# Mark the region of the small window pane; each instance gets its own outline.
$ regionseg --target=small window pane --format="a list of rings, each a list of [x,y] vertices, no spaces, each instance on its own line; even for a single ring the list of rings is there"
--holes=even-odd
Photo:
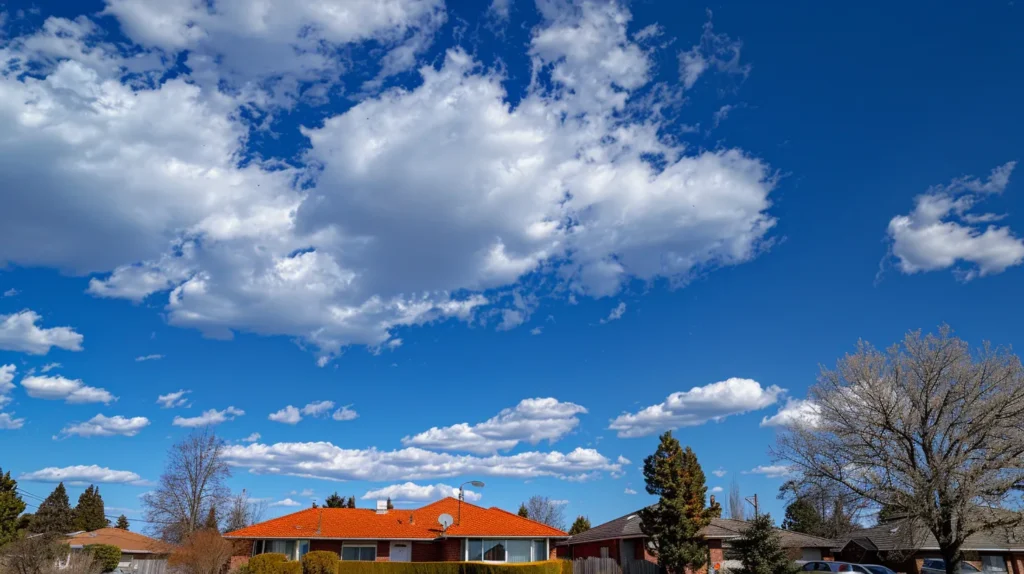
[[[999,574],[1007,572],[1005,560],[1003,556],[995,555],[982,555],[982,570],[987,574]]]
[[[542,561],[548,559],[546,548],[545,540],[533,540],[533,561]]]
[[[344,546],[342,550],[342,560],[353,561],[375,561],[376,557],[376,546]]]
[[[484,540],[484,561],[498,561],[503,562],[506,560],[505,549],[505,540]]]
[[[468,544],[468,561],[483,561],[483,544],[481,539],[469,539]]]
[[[607,547],[600,547],[600,557],[603,558],[608,558],[609,556],[609,548]]]
[[[303,540],[298,542],[298,558],[302,559],[301,558],[306,555],[309,551],[310,542],[307,540]]]
[[[507,545],[508,557],[507,561],[511,563],[516,563],[531,562],[531,549],[532,543],[528,540],[508,540]]]

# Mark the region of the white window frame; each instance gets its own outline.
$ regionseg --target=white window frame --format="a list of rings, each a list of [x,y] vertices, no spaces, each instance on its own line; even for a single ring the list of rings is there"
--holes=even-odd
[[[376,561],[377,555],[377,543],[375,542],[370,543],[366,542],[361,542],[351,543],[343,542],[341,551],[339,555],[342,561],[346,561],[344,558],[344,548],[365,548],[369,547],[374,549],[374,560],[371,561]],[[353,560],[356,561],[367,561],[365,560]],[[353,561],[352,559],[347,561]]]
[[[299,555],[301,546],[303,542],[309,547],[311,543],[309,539],[256,539],[254,542],[251,556],[256,556],[260,554],[266,553],[266,543],[269,541],[282,541],[286,542],[291,541],[295,542],[294,547],[293,555],[287,558],[291,560],[300,560],[301,556]],[[256,552],[258,548],[260,552]]]
[[[504,560],[489,560],[483,559],[484,551],[482,546],[481,551],[481,562],[500,564],[503,563],[508,563],[508,538],[472,537],[463,538],[463,561],[470,561],[469,556],[469,548],[471,540],[490,541],[498,541],[503,544],[505,552]],[[546,538],[517,538],[512,539],[519,540],[528,540],[530,543],[531,562],[548,560],[550,553],[550,539]],[[539,540],[544,540],[545,555],[541,557],[534,556],[535,547],[533,543]]]

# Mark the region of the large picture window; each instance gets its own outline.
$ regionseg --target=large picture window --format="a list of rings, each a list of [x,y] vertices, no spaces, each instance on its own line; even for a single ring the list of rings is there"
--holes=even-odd
[[[375,561],[376,557],[376,544],[372,545],[345,545],[342,549],[342,560],[349,561]]]
[[[253,547],[253,555],[269,553],[279,553],[284,554],[289,560],[297,560],[302,558],[309,550],[309,540],[255,540]]]
[[[478,561],[520,563],[547,560],[547,541],[542,539],[538,540],[522,539],[467,539],[464,544],[465,559],[469,561]]]

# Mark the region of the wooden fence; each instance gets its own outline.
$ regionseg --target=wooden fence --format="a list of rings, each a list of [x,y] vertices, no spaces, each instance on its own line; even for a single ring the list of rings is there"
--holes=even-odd
[[[622,566],[617,560],[610,558],[603,558],[592,557],[588,558],[581,558],[573,561],[573,574],[661,574],[660,567],[655,563],[643,560],[634,560],[626,561]]]

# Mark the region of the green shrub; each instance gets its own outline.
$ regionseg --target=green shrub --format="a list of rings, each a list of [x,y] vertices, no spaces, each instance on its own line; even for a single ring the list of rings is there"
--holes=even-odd
[[[326,551],[312,551],[303,556],[302,561],[303,574],[336,574],[337,566],[339,559],[337,553]]]
[[[251,574],[281,574],[281,564],[285,563],[287,559],[285,555],[280,553],[268,553],[257,555],[251,558],[248,564]]]
[[[475,562],[376,562],[342,561],[338,563],[337,574],[563,574],[563,568],[562,561],[549,561],[514,564],[499,564]]]
[[[279,567],[278,574],[303,574],[303,564],[298,561],[287,561],[289,562],[280,563]]]
[[[117,546],[101,544],[85,545],[83,550],[90,555],[102,569],[102,572],[111,572],[117,568],[121,558],[121,549]]]

